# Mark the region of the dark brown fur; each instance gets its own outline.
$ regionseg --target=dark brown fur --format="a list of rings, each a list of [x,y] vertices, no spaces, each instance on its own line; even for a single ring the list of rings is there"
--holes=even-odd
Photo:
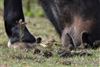
[[[39,1],[41,4],[47,16],[52,23],[55,27],[55,28],[60,35],[61,36],[62,44],[66,50],[71,50],[73,47],[76,48],[82,44],[89,44],[89,46],[93,47],[93,43],[98,40],[100,40],[100,4],[99,0],[39,0]]]

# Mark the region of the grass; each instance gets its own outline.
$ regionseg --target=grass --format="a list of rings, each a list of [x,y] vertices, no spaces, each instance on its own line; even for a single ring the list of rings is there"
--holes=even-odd
[[[52,51],[54,55],[52,57],[48,58],[47,58],[40,54],[35,54],[34,55],[33,50],[26,51],[22,50],[11,49],[7,47],[8,38],[7,38],[4,28],[4,22],[2,18],[2,16],[0,16],[0,67],[100,67],[100,49],[92,50],[94,49],[88,49],[88,51],[89,51],[93,54],[89,56],[87,55],[83,56],[75,55],[71,57],[64,58],[58,57],[60,56],[56,54],[58,53],[56,52],[59,47],[60,46],[55,46],[55,44]],[[52,37],[53,38],[57,41],[57,44],[60,44],[60,40],[59,37],[55,31],[55,30],[49,21],[45,18],[26,18],[27,23],[28,21],[27,26],[29,30],[34,36],[38,37],[42,37],[43,41],[48,40],[48,38]],[[45,49],[44,47],[43,49]]]

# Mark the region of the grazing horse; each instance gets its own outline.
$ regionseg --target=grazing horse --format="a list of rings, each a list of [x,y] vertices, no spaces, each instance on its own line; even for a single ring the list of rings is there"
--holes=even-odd
[[[100,4],[99,0],[39,0],[39,2],[43,8],[48,18],[54,26],[59,35],[60,35],[63,48],[68,51],[74,48],[77,48],[77,46],[85,45],[85,43],[87,47],[88,43],[92,48],[94,42],[100,40]],[[23,23],[24,21],[24,19],[22,7],[22,0],[4,0],[4,14],[5,26],[6,32],[12,44],[20,41],[20,28],[18,23],[21,18]],[[36,42],[36,38],[30,34],[30,33],[24,24],[23,35],[21,38],[22,38],[22,42],[30,43],[34,43]]]
[[[94,47],[94,43],[99,41],[100,39],[100,0],[39,0],[39,2],[43,8],[48,18],[54,26],[56,30],[59,34],[60,35],[62,44],[64,49],[67,51],[71,50],[78,47],[79,46],[86,47],[91,46],[89,47]]]

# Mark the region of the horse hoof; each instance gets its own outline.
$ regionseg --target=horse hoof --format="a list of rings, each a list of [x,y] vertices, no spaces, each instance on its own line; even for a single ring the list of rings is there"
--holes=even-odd
[[[30,43],[20,42],[16,42],[12,44],[10,40],[8,42],[8,47],[11,48],[17,49],[15,48],[23,49],[28,48],[26,49],[33,48],[38,44],[36,43]]]

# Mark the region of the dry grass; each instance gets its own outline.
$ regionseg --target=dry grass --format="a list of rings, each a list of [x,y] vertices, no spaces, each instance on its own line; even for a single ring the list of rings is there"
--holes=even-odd
[[[47,41],[50,38],[52,38],[56,40],[56,42],[54,42],[52,47],[51,49],[45,48],[41,48],[41,53],[37,53],[37,54],[34,53],[34,49],[26,51],[24,50],[9,49],[7,46],[7,42],[8,40],[4,30],[4,26],[3,22],[4,23],[2,18],[0,15],[0,67],[100,67],[100,50],[98,49],[94,50],[92,49],[88,49],[89,52],[91,52],[91,55],[86,55],[82,56],[75,54],[73,56],[64,58],[59,57],[59,55],[57,53],[58,47],[59,49],[60,40],[57,34],[49,21],[45,18],[30,18],[32,19],[26,18],[27,24],[27,26],[32,34],[37,37],[42,37],[43,41]],[[48,51],[52,52],[53,56],[48,58],[47,57],[46,55],[49,55],[44,52]]]

